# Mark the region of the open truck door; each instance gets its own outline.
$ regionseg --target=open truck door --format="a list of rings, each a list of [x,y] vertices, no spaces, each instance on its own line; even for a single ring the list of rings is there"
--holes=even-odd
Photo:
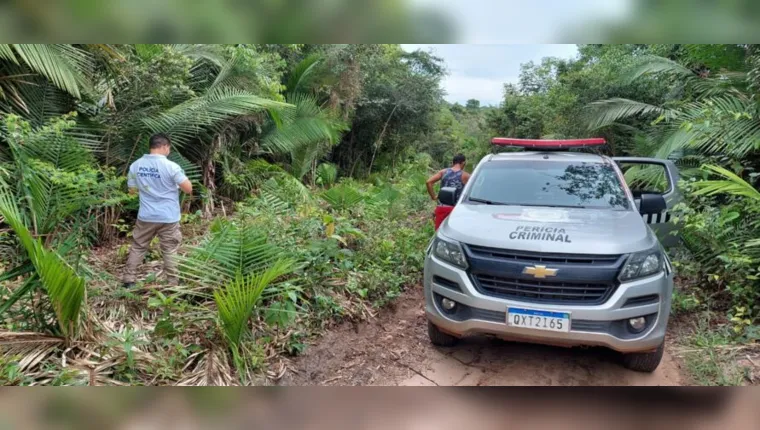
[[[682,201],[682,197],[677,188],[679,177],[678,169],[672,161],[659,159],[636,157],[613,157],[623,174],[627,185],[631,191],[638,209],[641,209],[642,200],[645,202],[653,196],[661,196],[665,201],[665,207],[657,213],[650,213],[642,214],[643,219],[654,231],[664,247],[670,247],[678,243],[679,238],[672,233],[676,230],[672,217],[672,211],[675,206]]]

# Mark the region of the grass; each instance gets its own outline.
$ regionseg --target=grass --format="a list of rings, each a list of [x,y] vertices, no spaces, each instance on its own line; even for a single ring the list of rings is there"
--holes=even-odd
[[[673,327],[677,345],[674,351],[675,355],[682,359],[688,377],[692,385],[711,386],[736,386],[760,384],[754,374],[758,374],[760,361],[746,358],[751,356],[760,354],[760,347],[756,344],[742,344],[733,336],[729,325],[719,320],[714,313],[708,309],[681,316],[677,320]]]

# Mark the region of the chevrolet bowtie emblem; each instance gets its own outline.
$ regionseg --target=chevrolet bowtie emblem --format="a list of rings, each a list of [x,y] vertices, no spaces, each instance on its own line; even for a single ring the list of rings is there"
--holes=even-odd
[[[550,269],[545,266],[539,265],[529,267],[525,267],[522,273],[532,275],[536,278],[545,278],[548,276],[556,276],[557,269]]]

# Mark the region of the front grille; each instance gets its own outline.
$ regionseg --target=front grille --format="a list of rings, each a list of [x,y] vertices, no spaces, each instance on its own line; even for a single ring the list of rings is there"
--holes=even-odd
[[[532,264],[543,263],[568,264],[591,265],[611,265],[617,263],[622,255],[601,255],[579,254],[563,254],[541,253],[489,248],[479,246],[467,245],[473,256],[498,259],[503,260],[523,262]]]
[[[481,294],[525,302],[571,305],[595,305],[602,304],[611,297],[618,285],[618,274],[625,260],[626,255],[568,254],[535,252],[507,249],[499,249],[468,244],[464,247],[469,263],[469,273],[474,284]],[[549,278],[537,279],[525,270],[538,265],[554,270],[554,274]]]
[[[603,303],[611,296],[615,288],[615,283],[577,283],[546,281],[535,281],[479,274],[473,276],[476,286],[484,294],[497,297],[528,302],[592,305]]]

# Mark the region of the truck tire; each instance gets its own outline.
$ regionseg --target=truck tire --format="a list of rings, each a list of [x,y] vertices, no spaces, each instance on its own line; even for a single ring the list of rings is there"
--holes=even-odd
[[[428,321],[428,332],[429,338],[432,344],[436,346],[447,347],[454,346],[458,342],[457,338],[453,336],[443,332],[436,326],[432,322]]]
[[[643,353],[631,353],[623,355],[623,366],[633,371],[650,373],[656,370],[660,363],[664,352],[664,341],[655,351]]]

